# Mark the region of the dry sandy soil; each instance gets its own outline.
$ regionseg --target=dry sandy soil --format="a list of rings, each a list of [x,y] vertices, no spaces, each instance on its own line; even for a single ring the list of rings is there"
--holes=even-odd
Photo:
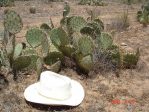
[[[18,81],[16,82],[12,80],[12,74],[7,74],[7,70],[3,70],[2,72],[7,78],[9,82],[9,86],[3,87],[0,91],[0,111],[3,112],[60,112],[58,111],[67,112],[149,112],[149,49],[149,27],[143,28],[136,20],[136,13],[140,8],[141,4],[135,4],[128,8],[130,23],[130,27],[126,31],[116,32],[113,38],[118,44],[123,42],[135,49],[135,48],[139,47],[141,52],[140,60],[139,60],[137,68],[133,70],[122,70],[118,79],[113,72],[108,72],[96,74],[96,77],[92,78],[85,78],[81,75],[78,75],[74,70],[67,68],[62,70],[60,73],[68,76],[78,81],[83,85],[85,92],[85,98],[81,104],[77,107],[57,107],[34,104],[25,101],[24,96],[23,98],[23,93],[26,87],[33,83],[37,81],[37,75],[33,72],[28,73],[30,74],[25,75],[21,74],[18,78]],[[49,22],[49,18],[51,17],[53,21],[55,26],[59,26],[59,21],[62,17],[63,3],[57,3],[47,4],[42,2],[36,1],[27,1],[23,2],[19,1],[15,2],[16,6],[10,8],[17,11],[21,16],[23,20],[24,25],[23,29],[17,36],[17,40],[20,42],[25,40],[25,33],[27,29],[34,26],[38,26],[42,23],[45,22],[45,23]],[[100,6],[96,8],[96,13],[100,15],[99,16],[104,22],[107,31],[111,31],[109,25],[111,25],[114,18],[121,14],[126,10],[127,6],[121,3],[111,2],[108,1],[108,6],[103,6],[105,7]],[[71,8],[71,15],[80,15],[85,18],[89,15],[86,13],[86,9],[92,9],[96,7],[92,6],[79,6],[76,1],[69,1]],[[37,14],[29,14],[29,6],[35,5],[37,9]],[[3,16],[3,12],[5,8],[0,8],[0,25],[2,28]],[[119,105],[112,102],[115,98],[121,101]]]

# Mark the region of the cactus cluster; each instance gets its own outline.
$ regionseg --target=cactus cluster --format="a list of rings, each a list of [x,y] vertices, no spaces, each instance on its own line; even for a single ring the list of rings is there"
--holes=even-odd
[[[149,23],[149,2],[147,3],[146,3],[142,6],[142,10],[137,12],[137,20],[142,24],[144,24],[142,25],[146,27]]]
[[[104,4],[102,0],[80,0],[79,4],[82,5],[91,5],[102,6],[106,5],[105,2]]]
[[[4,20],[4,24],[5,30],[6,28],[8,32],[12,34],[15,34],[20,32],[23,26],[22,19],[21,18],[15,11],[11,10],[5,10]]]
[[[0,0],[0,7],[13,6],[14,4],[14,0]]]
[[[7,66],[8,67],[13,70],[14,75],[14,79],[18,78],[17,77],[16,75],[17,71],[18,71],[27,67],[30,65],[31,61],[30,57],[26,56],[27,55],[22,55],[22,52],[24,48],[23,43],[16,43],[16,39],[15,34],[20,32],[23,26],[23,24],[21,18],[15,11],[11,10],[5,10],[4,15],[4,31],[3,46],[1,54],[1,58],[3,65]]]
[[[39,27],[30,28],[26,33],[26,43],[16,43],[15,38],[15,34],[21,31],[23,26],[22,21],[19,15],[15,11],[9,10],[5,11],[4,20],[4,29],[5,27],[4,36],[4,47],[6,48],[0,50],[0,66],[4,65],[5,61],[6,57],[9,64],[5,64],[5,65],[9,65],[12,69],[14,73],[14,78],[16,78],[17,71],[25,68],[34,69],[37,71],[37,75],[41,73],[42,69],[49,69],[55,72],[59,71],[62,65],[64,65],[65,59],[69,59],[73,61],[78,69],[85,73],[88,73],[93,70],[95,62],[95,51],[100,51],[100,53],[105,53],[109,56],[111,60],[117,67],[134,68],[136,65],[139,58],[139,50],[136,52],[130,52],[121,50],[121,47],[114,45],[113,41],[112,36],[104,31],[104,25],[102,21],[98,18],[91,19],[89,21],[80,16],[69,16],[69,10],[71,9],[65,6],[62,20],[60,21],[61,25],[57,28],[55,28],[51,19],[50,20],[50,27],[48,24],[44,23]]]
[[[53,29],[51,30],[50,35],[52,42],[58,49],[60,51],[64,54],[63,55],[74,59],[78,68],[82,70],[83,72],[87,73],[91,71],[95,62],[94,61],[94,52],[95,50],[99,50],[102,52],[107,53],[111,58],[112,62],[118,66],[126,65],[124,66],[127,68],[129,68],[131,66],[136,66],[138,59],[137,53],[133,53],[129,54],[128,52],[122,54],[119,48],[119,46],[115,46],[111,35],[105,32],[103,32],[104,30],[104,25],[102,21],[98,18],[94,18],[88,21],[83,18],[79,16],[69,16],[69,14],[67,14],[67,17],[65,16],[64,15],[61,21],[61,25],[59,28]]]

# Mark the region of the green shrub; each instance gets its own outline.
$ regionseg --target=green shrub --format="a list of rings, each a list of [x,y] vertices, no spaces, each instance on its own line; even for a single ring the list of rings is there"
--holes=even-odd
[[[14,80],[17,79],[17,73],[18,71],[23,69],[29,66],[31,62],[31,60],[29,56],[23,55],[22,54],[23,48],[24,50],[24,44],[22,43],[18,43],[17,45],[16,41],[15,34],[19,33],[22,29],[23,25],[21,17],[14,11],[12,10],[5,10],[4,19],[4,37],[2,41],[3,41],[3,48],[1,49],[1,53],[0,57],[1,63],[2,65],[8,67],[10,70],[11,68],[14,75]]]
[[[80,0],[79,4],[82,5],[91,5],[100,6],[104,6],[108,4],[106,4],[101,0]]]
[[[145,27],[149,24],[149,2],[146,3],[142,6],[142,10],[137,12],[137,19],[142,25],[143,23],[144,28]]]
[[[0,0],[0,7],[13,6],[14,5],[14,1],[16,0]]]

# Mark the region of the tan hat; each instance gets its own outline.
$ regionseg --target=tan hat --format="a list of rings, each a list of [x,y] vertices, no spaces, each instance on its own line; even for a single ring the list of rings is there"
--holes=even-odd
[[[39,82],[38,82],[27,87],[24,93],[24,96],[27,101],[35,103],[50,105],[61,105],[76,106],[80,104],[83,101],[84,97],[84,90],[80,83],[65,76],[63,76],[59,74],[49,71],[45,71],[41,73]]]

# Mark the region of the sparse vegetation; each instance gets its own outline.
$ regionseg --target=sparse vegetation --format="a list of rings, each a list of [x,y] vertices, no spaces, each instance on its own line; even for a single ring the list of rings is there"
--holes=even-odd
[[[79,4],[82,5],[90,5],[101,6],[108,5],[106,4],[101,0],[80,0]]]
[[[128,5],[131,5],[137,3],[144,3],[148,0],[121,0],[122,2]]]
[[[35,14],[36,12],[36,8],[37,7],[33,6],[32,7],[31,6],[29,10],[31,14]]]
[[[129,22],[128,12],[129,11],[125,12],[121,15],[116,17],[112,22],[111,25],[112,23],[111,28],[116,30],[119,31],[125,30],[129,27],[130,23]]]
[[[0,7],[13,6],[14,6],[14,0],[0,0]]]
[[[88,73],[93,70],[93,65],[95,65],[94,58],[96,58],[94,51],[98,52],[103,53],[111,59],[111,63],[113,59],[113,66],[121,66],[127,62],[127,68],[133,65],[134,67],[137,63],[138,59],[138,55],[134,53],[131,53],[131,57],[127,52],[122,54],[118,46],[113,47],[113,40],[111,36],[107,33],[103,32],[104,30],[104,25],[102,21],[98,18],[93,18],[92,16],[86,21],[83,17],[79,16],[69,16],[70,8],[68,4],[65,4],[63,15],[61,22],[61,26],[55,29],[51,19],[51,26],[45,23],[40,26],[41,30],[38,28],[32,28],[27,31],[26,35],[26,39],[29,45],[25,45],[25,49],[22,44],[16,44],[15,39],[15,34],[21,31],[23,25],[20,16],[16,14],[16,12],[9,10],[5,11],[5,17],[4,21],[5,31],[7,34],[4,38],[5,46],[4,51],[6,50],[7,57],[10,64],[10,66],[13,70],[14,74],[14,78],[16,78],[16,71],[29,66],[37,71],[39,75],[42,70],[43,66],[47,65],[57,68],[52,71],[58,72],[60,69],[61,63],[64,63],[64,57],[68,57],[72,62],[73,60],[78,68],[85,73]],[[123,28],[127,23],[127,15],[124,15],[123,20]],[[130,59],[123,58],[121,61],[120,59],[121,57],[126,57]],[[130,61],[133,57],[134,61]],[[123,64],[121,65],[114,65],[115,64]],[[118,60],[115,58],[117,56]],[[49,69],[52,70],[52,68]]]
[[[22,43],[20,43],[16,44],[15,34],[20,32],[23,26],[22,20],[18,14],[14,11],[10,10],[5,10],[4,21],[4,33],[3,44],[3,48],[1,50],[1,61],[2,65],[8,67],[10,70],[11,68],[14,75],[14,79],[16,79],[17,71],[27,67],[30,63],[30,61],[31,61],[29,57],[21,54],[22,51],[24,47]]]
[[[148,74],[149,72],[148,66],[149,56],[148,46],[149,42],[148,35],[149,34],[148,27],[148,23],[141,22],[141,24],[136,21],[136,15],[139,22],[144,15],[143,12],[146,4],[141,8],[141,4],[143,4],[145,0],[131,0],[131,7],[121,2],[123,0],[101,0],[109,5],[104,7],[99,6],[95,6],[95,4],[87,5],[78,5],[79,0],[71,0],[64,2],[56,2],[60,0],[16,0],[14,7],[0,7],[0,93],[0,112],[10,111],[15,112],[19,112],[23,111],[27,112],[32,111],[46,111],[85,112],[109,111],[114,112],[115,110],[119,112],[124,111],[130,111],[139,112],[137,111],[149,112],[148,96],[149,84]],[[23,92],[27,86],[35,82],[39,79],[40,73],[46,70],[50,70],[69,77],[78,81],[84,87],[85,95],[84,101],[78,107],[53,106],[37,104],[24,101]],[[37,9],[34,14],[29,12],[33,5]],[[119,104],[114,104],[116,101],[120,101]],[[50,1],[49,4],[45,1]],[[142,24],[147,27],[142,27]]]
[[[144,28],[145,27],[149,24],[149,2],[147,3],[142,6],[142,10],[137,12],[137,19],[142,25],[143,23]]]

